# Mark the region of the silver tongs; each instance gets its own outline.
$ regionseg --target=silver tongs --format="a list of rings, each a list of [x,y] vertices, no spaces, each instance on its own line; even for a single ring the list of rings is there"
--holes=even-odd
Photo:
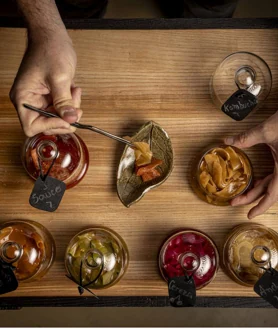
[[[90,130],[103,135],[107,137],[111,138],[127,145],[131,147],[135,148],[135,145],[131,142],[125,139],[112,134],[106,131],[91,125],[87,125],[79,123],[80,122],[74,122],[76,123],[71,123],[70,125],[77,128]],[[23,104],[24,107],[30,110],[34,111],[43,115],[46,117],[53,118],[60,118],[58,115],[39,109],[33,106],[27,104]]]

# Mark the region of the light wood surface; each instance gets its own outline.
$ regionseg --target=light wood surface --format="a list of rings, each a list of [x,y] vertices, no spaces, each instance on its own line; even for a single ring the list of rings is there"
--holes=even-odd
[[[78,63],[75,82],[83,89],[82,108],[84,112],[82,122],[90,123],[119,135],[133,134],[146,121],[155,120],[170,134],[175,154],[175,168],[169,179],[160,187],[150,192],[137,204],[128,209],[121,204],[116,192],[116,170],[123,146],[102,136],[86,131],[79,132],[90,150],[90,167],[84,180],[74,188],[67,191],[59,208],[55,213],[41,212],[29,206],[28,200],[33,184],[21,165],[20,148],[24,138],[16,113],[8,98],[8,94],[22,57],[25,46],[25,29],[0,29],[0,222],[15,219],[29,219],[38,221],[48,228],[56,239],[57,251],[56,262],[48,274],[41,281],[30,284],[21,284],[17,291],[5,296],[78,296],[77,287],[65,277],[63,258],[66,247],[73,235],[86,228],[97,225],[105,225],[117,231],[126,240],[130,253],[130,265],[125,277],[115,286],[107,290],[100,291],[99,295],[113,296],[150,295],[167,295],[167,286],[158,273],[157,258],[159,249],[164,239],[175,229],[189,227],[204,231],[215,241],[221,253],[223,239],[233,226],[245,222],[249,207],[232,208],[211,206],[198,199],[192,192],[188,182],[190,162],[201,148],[228,135],[235,134],[254,126],[276,111],[278,103],[278,30],[246,30],[114,31],[89,30],[85,31],[70,31],[78,57]],[[208,86],[211,74],[225,56],[239,50],[254,52],[263,58],[270,66],[273,76],[273,86],[271,94],[261,109],[243,122],[234,122],[213,106],[210,99]],[[216,278],[211,284],[198,292],[198,296],[255,296],[251,289],[242,287],[230,280],[220,269]],[[269,150],[262,144],[247,151],[253,163],[256,177],[263,177],[272,171],[273,163]],[[254,221],[278,230],[277,205]]]

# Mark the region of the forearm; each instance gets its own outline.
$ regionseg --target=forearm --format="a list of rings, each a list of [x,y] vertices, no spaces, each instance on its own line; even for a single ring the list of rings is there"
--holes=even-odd
[[[41,39],[50,37],[54,37],[58,34],[62,34],[66,35],[67,33],[54,0],[17,0],[19,8],[27,23],[29,39],[36,40],[40,41]]]

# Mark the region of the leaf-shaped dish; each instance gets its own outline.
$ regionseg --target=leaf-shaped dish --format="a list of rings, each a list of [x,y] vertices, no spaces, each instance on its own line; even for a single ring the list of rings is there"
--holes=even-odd
[[[151,121],[143,125],[140,129],[131,139],[134,142],[146,142],[150,144],[150,147],[154,157],[163,161],[163,162],[158,168],[161,176],[151,181],[143,182],[141,177],[138,177],[135,172],[135,159],[134,150],[127,146],[125,148],[119,164],[117,176],[117,192],[120,199],[123,204],[128,207],[137,202],[143,197],[146,192],[162,184],[171,174],[173,167],[173,151],[171,141],[166,131],[156,123]]]

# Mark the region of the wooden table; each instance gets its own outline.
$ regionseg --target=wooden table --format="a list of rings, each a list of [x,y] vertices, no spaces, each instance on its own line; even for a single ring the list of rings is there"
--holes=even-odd
[[[250,207],[213,207],[199,200],[191,190],[188,180],[190,163],[197,151],[213,142],[221,140],[224,136],[237,134],[262,122],[277,110],[278,100],[278,30],[267,29],[245,30],[230,29],[198,30],[70,30],[78,58],[75,82],[83,88],[82,107],[84,114],[81,122],[90,123],[119,135],[131,135],[146,121],[153,120],[161,124],[170,135],[175,153],[175,167],[171,176],[162,186],[150,192],[137,204],[128,209],[121,204],[116,192],[116,170],[123,147],[119,144],[94,133],[83,131],[77,132],[87,144],[90,154],[90,167],[84,180],[76,187],[67,191],[59,208],[55,213],[42,212],[29,206],[28,200],[33,184],[21,165],[20,148],[24,138],[16,113],[9,100],[9,91],[24,52],[26,31],[22,29],[0,28],[0,109],[1,113],[0,148],[0,222],[15,219],[37,220],[48,228],[56,240],[57,252],[56,260],[51,270],[41,281],[29,284],[21,284],[17,291],[1,297],[1,307],[17,305],[77,305],[163,306],[168,305],[166,284],[159,275],[157,257],[162,242],[172,230],[183,227],[190,227],[204,231],[215,241],[221,253],[223,239],[233,226],[247,221],[246,215]],[[66,278],[63,260],[66,247],[73,235],[82,230],[97,225],[105,225],[118,232],[126,240],[130,253],[130,266],[124,278],[114,287],[99,292],[100,299],[78,297],[77,286]],[[262,57],[269,65],[273,75],[273,89],[260,111],[241,122],[235,122],[214,107],[210,99],[208,84],[211,74],[224,57],[239,50],[252,52]],[[268,306],[259,298],[248,298],[256,296],[252,289],[242,287],[229,279],[220,268],[216,278],[211,284],[198,292],[198,306]],[[263,144],[246,151],[254,165],[255,177],[263,177],[273,170],[273,162],[269,151]],[[278,230],[277,204],[267,212],[254,221]]]

